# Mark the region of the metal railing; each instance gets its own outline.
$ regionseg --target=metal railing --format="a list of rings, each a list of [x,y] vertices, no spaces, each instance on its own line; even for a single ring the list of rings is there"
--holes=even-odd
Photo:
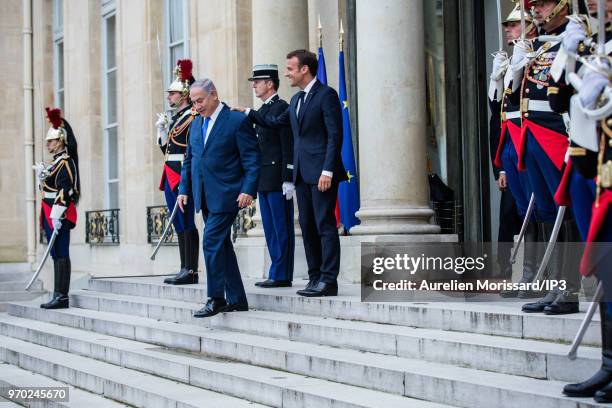
[[[85,211],[86,221],[86,243],[93,245],[98,245],[102,246],[107,245],[120,245],[119,220],[119,209],[110,209],[106,210]]]
[[[147,226],[147,242],[150,244],[156,245],[160,238],[166,226],[171,213],[165,205],[159,206],[149,206],[146,208]],[[162,245],[178,245],[177,236],[172,225]]]

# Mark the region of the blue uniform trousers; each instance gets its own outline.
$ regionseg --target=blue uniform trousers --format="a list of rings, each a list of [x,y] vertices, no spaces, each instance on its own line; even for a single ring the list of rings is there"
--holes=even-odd
[[[186,206],[184,206],[184,213],[178,210],[173,222],[174,229],[176,233],[182,233],[182,232],[196,229],[194,221],[194,204],[192,199],[189,199]],[[168,211],[171,213],[175,205],[178,196],[178,192],[171,189],[167,178],[165,178],[164,190]],[[178,191],[178,187],[174,189]]]
[[[258,192],[259,203],[263,227],[269,254],[271,259],[271,264],[268,275],[269,279],[281,281],[291,281],[293,277],[295,239],[293,213],[293,200],[286,200],[285,196],[279,191],[271,191],[267,192]]]

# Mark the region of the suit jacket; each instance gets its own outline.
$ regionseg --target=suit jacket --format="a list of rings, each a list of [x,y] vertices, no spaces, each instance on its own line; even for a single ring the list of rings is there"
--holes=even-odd
[[[297,179],[298,171],[304,182],[311,184],[317,184],[323,170],[333,171],[333,181],[337,183],[348,179],[341,158],[342,136],[342,116],[339,98],[335,90],[323,84],[317,80],[311,89],[304,105],[300,107],[300,117],[295,113],[300,93],[293,96],[289,106],[284,112],[279,115],[270,114],[263,115],[253,109],[249,113],[249,119],[261,126],[272,128],[279,128],[290,126],[294,136],[294,163],[293,182]]]
[[[201,128],[204,120],[202,116],[198,116],[192,121],[189,142],[186,155],[183,164],[179,189],[180,194],[193,196],[196,211],[204,210],[213,213],[238,211],[237,198],[240,193],[246,193],[256,197],[259,176],[260,158],[257,139],[252,125],[243,113],[231,111],[225,104],[212,128],[205,146],[204,147]]]
[[[279,129],[273,129],[267,128],[257,125],[255,129],[258,139],[261,156],[261,161],[260,178],[258,191],[262,192],[273,191],[282,191],[282,182],[289,182],[293,181],[293,136],[290,128],[286,127]],[[285,111],[289,105],[276,94],[269,103],[262,105],[258,112],[263,115],[271,114],[278,115]]]

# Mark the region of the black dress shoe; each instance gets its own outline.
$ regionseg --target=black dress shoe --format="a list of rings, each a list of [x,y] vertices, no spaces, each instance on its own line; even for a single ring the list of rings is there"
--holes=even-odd
[[[41,308],[46,309],[62,309],[69,308],[69,297],[56,292],[55,292],[52,299],[48,302],[40,305]]]
[[[197,284],[199,280],[197,272],[194,272],[185,268],[184,268],[174,277],[168,278],[163,281],[167,284],[178,285],[193,284]]]
[[[560,292],[556,299],[549,305],[544,308],[544,313],[547,315],[556,315],[578,313],[579,309],[578,297],[576,294],[572,294],[568,292]]]
[[[249,309],[248,303],[247,300],[242,300],[244,301],[239,301],[235,303],[229,304],[224,308],[223,312],[248,311]]]
[[[607,384],[607,385],[595,392],[594,396],[594,400],[599,403],[608,403],[612,402],[612,383]]]
[[[285,281],[268,279],[269,280],[266,280],[261,282],[257,282],[255,285],[259,287],[266,288],[287,287],[291,287],[293,282],[289,281]]]
[[[559,292],[554,290],[548,293],[545,297],[541,299],[536,302],[524,304],[522,307],[522,311],[526,313],[536,313],[543,312],[545,307],[553,303],[554,300],[556,299]]]
[[[297,291],[296,293],[300,295],[303,295],[303,293],[310,291],[313,287],[317,285],[318,281],[314,280],[309,280],[309,281],[305,288]]]
[[[320,282],[314,286],[310,289],[307,289],[297,292],[301,295],[307,297],[316,297],[333,296],[337,296],[338,291],[338,287],[337,283],[330,283]]]
[[[195,312],[193,316],[195,318],[201,318],[210,317],[222,312],[226,311],[227,306],[227,302],[222,298],[219,299],[215,298],[210,298],[207,302],[203,308]]]
[[[567,384],[563,389],[564,394],[569,397],[593,397],[597,391],[607,386],[612,380],[612,373],[602,367],[591,377],[585,381],[580,383]]]

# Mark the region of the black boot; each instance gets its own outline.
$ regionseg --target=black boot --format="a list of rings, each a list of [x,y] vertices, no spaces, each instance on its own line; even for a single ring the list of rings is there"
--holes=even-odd
[[[51,297],[50,301],[47,302],[40,305],[40,307],[44,309],[48,309],[50,305],[52,305],[53,304],[55,299],[60,297],[60,295],[57,291],[60,285],[58,269],[58,263],[56,259],[53,260],[54,272],[54,291]]]
[[[169,278],[164,281],[165,283],[174,285],[195,284],[199,282],[197,271],[198,265],[199,243],[199,235],[196,229],[184,232],[184,241],[183,252],[185,261],[185,265],[175,277]]]
[[[582,249],[579,245],[580,240],[578,231],[575,222],[572,220],[563,221],[560,232],[558,242],[553,255],[560,260],[559,269],[559,275],[553,279],[565,280],[565,290],[561,290],[555,301],[544,309],[544,313],[550,315],[554,315],[578,313],[579,309],[579,303],[578,294],[580,290],[580,284],[579,263],[582,253]]]
[[[559,293],[558,289],[553,289],[555,290],[550,291],[541,299],[536,302],[524,304],[522,307],[522,311],[526,313],[536,313],[543,312],[546,306],[550,305],[557,297]]]
[[[607,311],[607,307],[605,302],[600,302],[599,307],[601,319],[602,347],[602,366],[594,375],[585,381],[580,383],[569,384],[564,387],[563,393],[570,397],[591,397],[595,396],[596,402],[612,402],[612,388],[609,386],[612,381],[612,322]]]
[[[185,235],[182,231],[181,233],[177,233],[177,237],[179,250],[180,260],[180,270],[175,276],[167,278],[163,282],[167,284],[171,284],[185,269]]]
[[[53,298],[48,302],[42,305],[41,308],[48,309],[63,309],[69,307],[69,296],[68,298],[71,274],[71,263],[69,258],[59,258],[55,260],[54,259],[55,285]]]
[[[538,232],[539,226],[535,221],[531,221],[527,226],[524,236],[524,247],[523,272],[519,283],[531,283],[537,272],[537,260],[538,250],[537,252]],[[524,298],[538,297],[543,295],[539,293],[520,290],[504,290],[500,292],[500,296],[506,298],[511,298],[515,297]]]

